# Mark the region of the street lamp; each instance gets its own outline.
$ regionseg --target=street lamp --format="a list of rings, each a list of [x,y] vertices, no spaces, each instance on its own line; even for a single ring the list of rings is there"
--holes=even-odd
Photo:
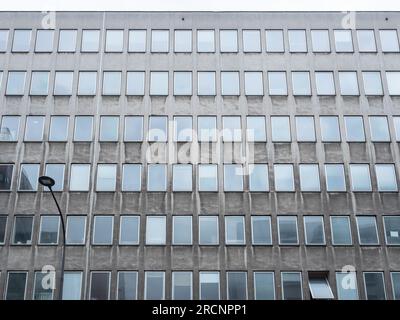
[[[62,300],[63,285],[64,277],[65,255],[65,227],[64,220],[62,212],[53,192],[52,188],[55,184],[55,180],[53,178],[46,176],[40,176],[38,180],[40,184],[49,189],[54,200],[56,204],[61,221],[63,237],[62,248],[62,256],[61,273],[59,291],[59,300]]]

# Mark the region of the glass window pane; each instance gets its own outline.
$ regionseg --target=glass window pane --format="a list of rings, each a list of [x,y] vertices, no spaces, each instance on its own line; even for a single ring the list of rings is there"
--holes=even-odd
[[[25,245],[31,245],[32,243],[33,216],[16,216],[14,222],[14,227],[12,240],[12,244]]]
[[[52,116],[51,119],[49,137],[49,141],[67,141],[68,137],[69,116]]]
[[[339,75],[340,91],[341,95],[348,95],[352,96],[353,95],[357,96],[359,95],[359,91],[357,73],[356,71],[339,71]]]
[[[190,116],[175,116],[174,119],[174,132],[175,136],[173,140],[181,142],[192,141],[192,130],[193,132],[192,125],[192,117]]]
[[[248,141],[261,142],[262,142],[266,141],[266,120],[264,116],[247,116],[247,130],[246,132]]]
[[[97,80],[97,72],[79,72],[78,89],[78,95],[84,95],[91,96],[96,94]]]
[[[304,216],[305,239],[307,245],[324,245],[325,243],[325,237],[324,228],[323,217],[319,216]]]
[[[266,51],[269,52],[284,52],[284,48],[283,31],[281,30],[266,30]]]
[[[258,30],[243,30],[243,51],[246,52],[261,52],[261,46],[260,31]]]
[[[13,41],[12,52],[29,52],[30,48],[31,36],[31,30],[27,30],[18,29],[14,30],[14,36]]]
[[[45,117],[43,116],[27,116],[26,121],[25,137],[24,140],[27,141],[42,141],[43,139],[44,121]]]
[[[140,217],[138,216],[121,216],[120,225],[120,233],[119,244],[122,245],[135,245],[139,244],[139,237]]]
[[[261,96],[264,94],[263,89],[263,73],[260,71],[254,71],[250,72],[244,72],[245,80],[245,94],[249,96]]]
[[[38,164],[21,164],[21,168],[19,186],[19,190],[22,191],[37,191],[39,173],[40,165]]]
[[[64,72],[56,71],[55,76],[54,91],[54,95],[72,95],[73,81],[73,72]]]
[[[376,52],[376,46],[374,32],[373,30],[357,30],[357,36],[358,42],[359,52]]]
[[[115,191],[116,183],[116,176],[117,166],[114,164],[98,164],[97,173],[96,191]]]
[[[349,217],[336,216],[332,216],[331,219],[332,245],[351,245],[352,243],[352,238],[350,228],[350,224]]]
[[[319,168],[318,164],[300,164],[299,167],[300,183],[300,187],[301,191],[306,192],[318,192],[320,191],[320,187]]]
[[[192,298],[192,272],[173,272],[172,275],[172,299],[175,300],[191,300]]]
[[[354,272],[336,272],[336,280],[338,300],[359,300],[358,293],[356,274]]]
[[[100,30],[82,30],[82,36],[81,51],[84,52],[99,52],[99,48]]]
[[[293,95],[297,95],[304,96],[302,95],[309,96],[311,95],[311,90],[310,75],[308,71],[294,71],[296,72],[292,72],[292,77]]]
[[[172,241],[174,245],[191,245],[192,243],[192,217],[190,216],[173,216],[173,241]]]
[[[366,95],[383,95],[383,90],[382,86],[381,75],[379,71],[364,71],[366,72],[362,72],[364,86],[364,90]]]
[[[191,52],[192,50],[192,30],[175,30],[175,41],[174,52]]]
[[[9,272],[8,274],[7,285],[5,300],[24,300],[25,298],[26,289],[27,273],[25,272]]]
[[[12,176],[13,172],[13,165],[11,164],[0,164],[0,191],[6,191],[11,189]]]
[[[381,43],[382,52],[399,52],[400,50],[399,45],[399,41],[396,30],[379,30],[379,32]]]
[[[290,53],[291,52],[307,52],[306,34],[305,30],[288,30],[289,46]]]
[[[279,192],[280,191],[294,191],[294,182],[293,169],[293,165],[289,164],[275,164],[274,167],[274,175],[275,187],[275,191]]]
[[[386,244],[391,245],[400,245],[400,216],[383,216],[385,231]]]
[[[92,243],[96,245],[111,245],[113,241],[113,216],[95,216],[94,219],[93,241]]]
[[[328,192],[333,192],[346,191],[346,186],[344,172],[344,168],[342,164],[326,164],[325,166],[326,182],[326,187]]]
[[[270,95],[287,95],[287,89],[286,72],[278,72],[273,71],[275,72],[268,72],[269,96]]]
[[[31,82],[30,95],[47,95],[48,93],[49,72],[33,71],[32,74]]]
[[[62,296],[62,300],[80,300],[81,298],[82,280],[82,272],[69,272],[69,271],[64,273],[63,290]]]
[[[268,164],[249,164],[249,191],[258,192],[262,192],[269,191],[269,189]]]
[[[197,135],[198,133],[198,141],[216,141],[217,137],[216,120],[216,116],[199,116],[198,119],[198,125],[197,123],[198,130]],[[399,122],[399,129],[400,127],[400,120]]]
[[[330,52],[329,30],[311,30],[311,38],[312,42],[313,52]]]
[[[2,246],[5,242],[6,231],[7,223],[7,216],[3,215],[0,215],[0,244],[2,244]]]
[[[86,217],[84,216],[68,216],[67,218],[66,235],[66,244],[73,245],[85,244],[86,222]]]
[[[349,169],[350,167],[350,171],[351,183],[352,191],[372,191],[370,175],[369,166],[368,164],[350,164]]]
[[[173,167],[173,191],[192,191],[192,165],[190,164],[174,164]]]
[[[238,52],[238,37],[237,30],[220,30],[220,52]]]
[[[25,90],[25,84],[26,72],[24,71],[9,71],[8,74],[7,86],[6,91],[6,95],[23,95]]]
[[[120,95],[121,93],[121,72],[111,71],[105,71],[103,74],[103,87],[102,94],[105,95]]]
[[[293,216],[279,216],[278,219],[278,226],[279,244],[282,245],[294,245],[298,244],[297,218]]]
[[[241,127],[241,117],[239,116],[224,116],[222,117],[223,123],[223,140],[224,142],[237,141],[241,141],[242,132]]]
[[[397,183],[396,174],[395,168],[393,164],[376,164],[375,167],[376,174],[378,187],[378,191],[381,192],[389,192],[398,191]]]
[[[141,189],[141,165],[139,164],[123,164],[123,170],[122,187],[122,191],[140,191]]]
[[[151,52],[168,52],[169,50],[169,30],[152,30],[151,33]]]
[[[309,287],[312,299],[334,299],[333,294],[326,276],[310,276],[309,279]]]
[[[90,300],[108,300],[110,297],[110,272],[93,272],[91,273],[90,290]]]
[[[154,95],[167,96],[168,94],[168,72],[150,72],[150,95]]]
[[[282,290],[282,299],[285,300],[303,300],[301,272],[282,272],[281,274]]]
[[[353,52],[353,48],[352,35],[351,30],[334,30],[335,45],[336,51],[337,52]]]
[[[272,141],[275,142],[290,142],[291,140],[290,125],[290,120],[288,116],[271,116]]]
[[[364,272],[364,280],[366,295],[367,300],[386,300],[385,286],[384,281],[384,277],[382,272]]]
[[[198,72],[198,95],[209,95],[213,96],[216,95],[215,73],[216,72]]]
[[[254,272],[254,292],[255,300],[275,300],[275,292],[274,273],[272,272]]]
[[[217,165],[213,164],[199,164],[198,167],[198,171],[199,191],[216,191],[218,190],[217,169]]]
[[[227,72],[221,71],[221,94],[224,95],[240,95],[239,78],[239,72]]]
[[[126,94],[129,95],[135,95],[142,96],[144,95],[145,85],[145,72],[139,71],[136,72],[130,71],[128,72],[127,73],[127,85]]]
[[[63,191],[64,185],[64,177],[65,165],[63,164],[46,164],[45,175],[53,178],[55,182],[55,184],[52,188],[53,191]]]
[[[344,118],[346,133],[346,140],[349,142],[364,142],[365,140],[364,127],[363,122],[363,118],[360,116],[345,116]]]
[[[229,164],[225,164],[227,165],[224,165],[224,190],[225,192],[236,191],[243,191],[243,169],[242,165]]]
[[[19,136],[20,116],[3,116],[1,121],[0,132],[0,141],[17,141]]]
[[[216,245],[219,243],[218,222],[218,217],[216,216],[199,216],[199,244],[202,245]]]
[[[379,243],[377,232],[376,222],[376,218],[372,216],[358,216],[356,217],[358,230],[359,238],[360,245],[378,245]]]
[[[214,30],[198,30],[197,33],[197,51],[200,52],[215,52],[215,34]]]
[[[164,216],[147,216],[146,227],[146,245],[165,245],[166,241],[166,217]]]
[[[395,116],[394,118],[393,116],[393,122],[395,130],[395,133],[396,141],[400,141],[400,117]]]
[[[40,229],[39,244],[58,244],[59,231],[59,227],[60,221],[58,216],[42,216],[41,219]]]
[[[200,272],[199,274],[200,290],[200,300],[219,300],[220,298],[219,272]]]
[[[0,30],[0,52],[5,52],[7,49],[8,44],[9,32],[8,30]]]
[[[91,116],[76,116],[75,119],[74,140],[75,141],[91,141],[92,139],[93,123],[93,117]]]
[[[339,142],[341,141],[339,125],[338,118],[337,116],[320,116],[321,138],[323,142]]]
[[[252,230],[252,244],[255,245],[271,245],[272,243],[271,226],[271,217],[267,216],[252,216],[251,218]]]
[[[105,52],[122,52],[123,50],[123,30],[106,30],[106,39]]]
[[[163,300],[165,295],[164,291],[165,285],[165,273],[163,272],[145,272],[145,297],[143,297],[147,300]]]
[[[71,164],[70,188],[70,191],[89,191],[90,175],[90,164]]]
[[[117,116],[102,116],[101,118],[100,131],[100,141],[118,141],[119,131],[119,117]]]
[[[388,126],[387,117],[385,116],[370,116],[369,119],[371,134],[371,140],[375,142],[390,141],[390,135]]]
[[[310,142],[314,142],[316,141],[315,132],[314,121],[314,117],[312,116],[295,116],[296,122],[297,141]]]
[[[77,30],[60,30],[59,37],[58,52],[75,52],[76,48],[76,46]]]
[[[45,278],[44,278],[47,274],[47,276],[51,275],[54,282],[55,278],[55,273],[53,270],[50,274],[44,273],[46,272],[43,273],[39,271],[40,272],[35,272],[35,278],[34,289],[33,300],[52,300],[54,291],[51,287],[49,288],[44,288],[42,284],[44,280],[45,282],[49,281]]]
[[[148,169],[147,190],[150,191],[166,191],[166,165],[162,164],[149,164],[147,168]]]
[[[192,72],[174,72],[174,95],[192,95]]]
[[[394,300],[400,300],[400,272],[391,272],[391,276],[393,292],[393,296]]]
[[[129,43],[128,52],[145,52],[146,50],[146,30],[129,30]]]
[[[315,76],[316,86],[317,95],[335,95],[335,88],[333,72],[315,72]]]
[[[389,95],[397,96],[400,95],[400,72],[386,72],[386,74],[388,89]]]
[[[225,219],[225,224],[226,244],[229,245],[245,244],[244,229],[245,229],[244,222],[244,217],[240,216],[226,216]]]
[[[118,272],[118,288],[117,299],[120,300],[136,300],[137,298],[137,272]]]
[[[228,294],[227,296],[228,300],[246,300],[247,298],[247,273],[245,272],[227,272],[227,280]]]
[[[53,48],[54,30],[37,30],[36,36],[35,51],[36,52],[53,52]]]

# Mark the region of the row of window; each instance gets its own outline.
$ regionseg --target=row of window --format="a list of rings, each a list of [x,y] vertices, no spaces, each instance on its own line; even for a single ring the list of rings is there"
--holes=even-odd
[[[217,116],[197,116],[197,132],[194,128],[193,116],[173,116],[172,121],[168,122],[168,116],[149,116],[145,124],[143,116],[127,116],[123,118],[124,125],[123,140],[127,142],[143,142],[146,138],[150,142],[167,142],[169,136],[173,136],[173,142],[188,142],[192,141],[207,142],[217,142],[221,137],[223,142],[238,142],[245,140],[252,142],[267,142],[267,129],[271,129],[271,142],[292,142],[291,123],[290,116],[270,116],[270,124],[265,116],[222,116],[222,125],[217,125]],[[342,142],[341,131],[345,132],[343,141],[352,142],[366,142],[366,131],[365,127],[369,127],[370,141],[375,142],[391,142],[391,136],[387,116],[369,116],[365,120],[365,126],[363,116],[353,115],[343,116],[344,129],[340,130],[340,117],[319,115],[319,127],[316,128],[314,116],[306,115],[294,116],[296,142],[316,142],[318,134],[315,133],[319,129],[322,142]],[[47,140],[51,142],[67,142],[70,134],[70,116],[50,116]],[[99,142],[118,142],[120,138],[120,116],[100,116],[99,133]],[[46,124],[46,116],[26,116],[24,136],[23,140],[27,142],[43,142]],[[95,125],[94,116],[76,116],[73,131],[73,142],[93,142],[93,129]],[[19,141],[21,117],[14,115],[5,115],[1,118],[0,127],[0,141]],[[393,116],[393,141],[400,141],[400,116]],[[144,137],[144,127],[148,128],[147,137]]]
[[[245,216],[236,215],[223,217],[225,224],[220,226],[218,216],[206,215],[198,216],[198,239],[193,240],[193,217],[188,215],[173,215],[171,221],[172,234],[171,245],[193,245],[195,241],[200,245],[220,245],[220,227],[225,230],[225,245],[246,245]],[[299,245],[298,217],[291,215],[277,215],[277,233],[272,227],[271,216],[252,215],[250,220],[251,228],[251,245],[273,246],[273,234],[278,234],[277,244],[284,246],[294,246]],[[145,229],[145,245],[167,245],[167,239],[167,215],[147,215],[146,224],[141,227]],[[114,215],[95,215],[93,220],[91,245],[114,245]],[[324,220],[323,216],[312,215],[314,216],[303,216],[303,221],[305,245],[316,246],[327,246],[325,234]],[[140,239],[140,217],[136,215],[121,215],[119,219],[119,226],[118,245],[139,245]],[[330,216],[331,241],[333,246],[349,246],[354,245],[349,216]],[[359,215],[355,217],[359,245],[370,246],[376,246],[380,244],[375,216]],[[57,245],[59,241],[60,220],[58,215],[41,215],[38,241],[38,245]],[[14,219],[14,223],[10,243],[14,245],[31,245],[34,220],[34,216],[26,215],[17,215]],[[87,217],[78,215],[67,215],[66,240],[67,245],[86,245],[86,225]],[[400,245],[400,216],[383,216],[383,222],[386,245]],[[0,214],[0,244],[4,244],[6,240],[7,216]]]
[[[252,284],[254,291],[254,300],[276,300],[276,290],[281,290],[281,299],[286,300],[299,300],[304,299],[302,271],[288,271],[280,272],[280,286],[275,286],[275,273],[270,271],[257,271],[252,273]],[[111,299],[126,300],[138,300],[138,271],[118,271],[115,296],[111,296],[111,271],[91,271],[88,289],[88,300],[107,300]],[[321,273],[308,272],[308,287],[311,299],[359,300],[359,292],[356,272],[340,272],[335,272],[336,292],[338,296],[334,297],[328,278],[329,272]],[[217,300],[221,299],[220,271],[200,271],[197,278],[199,291],[198,296],[200,300]],[[144,271],[144,289],[143,298],[149,300],[162,300],[166,298],[166,271]],[[172,271],[171,276],[171,296],[173,300],[193,300],[193,271]],[[248,273],[244,271],[229,271],[225,272],[226,280],[226,296],[228,300],[243,300],[248,299]],[[28,277],[28,271],[8,271],[7,276],[7,282],[4,296],[4,300],[21,300],[28,299],[26,290]],[[383,272],[363,272],[363,282],[365,295],[367,300],[387,300],[387,294]],[[64,275],[64,283],[62,295],[63,300],[79,300],[83,298],[83,271],[67,271]],[[34,274],[34,282],[32,300],[52,300],[54,295],[53,289],[43,287],[42,282],[47,274],[37,270]],[[394,300],[400,300],[400,272],[389,272]]]
[[[244,71],[243,84],[240,84],[240,71],[220,71],[220,95],[225,96],[241,96],[241,86],[244,85],[244,95],[249,96],[261,96],[265,95],[263,71]],[[98,84],[97,71],[79,71],[78,75],[76,95],[81,96],[94,96],[97,92],[97,86],[101,86],[101,93],[105,96],[120,96],[122,91],[123,73],[119,71],[103,71],[102,84]],[[148,94],[152,96],[169,96],[169,71],[150,71],[149,81],[147,85],[145,71],[127,71],[126,76],[126,83],[125,94],[129,96],[144,96],[148,85],[149,89]],[[334,71],[314,71],[315,93],[320,96],[335,96],[337,92]],[[297,96],[312,96],[313,87],[309,71],[291,71],[291,77],[292,95]],[[342,96],[360,96],[360,91],[357,71],[348,71],[338,71],[338,76],[339,91]],[[173,71],[173,96],[193,96],[193,75],[191,71]],[[286,71],[267,71],[268,93],[271,96],[288,96],[288,83]],[[53,95],[58,96],[71,96],[74,92],[74,71],[55,71]],[[372,96],[380,96],[384,94],[381,71],[362,71],[361,76],[365,95]],[[45,96],[49,95],[50,79],[50,71],[31,71],[29,95],[34,96]],[[197,71],[197,96],[213,96],[217,95],[216,71]],[[27,71],[9,71],[7,80],[6,95],[15,96],[20,96],[25,94]],[[388,94],[392,96],[400,96],[400,71],[385,71]],[[2,82],[3,72],[0,70],[0,87]]]
[[[328,53],[332,51],[329,30],[310,30],[309,36],[305,29],[289,30],[284,37],[284,31],[278,29],[265,31],[265,44],[261,37],[261,30],[242,30],[241,45],[239,49],[239,30],[219,30],[219,53],[236,53],[240,51],[247,53],[259,53],[264,51],[274,53],[282,53],[286,51],[297,53],[305,53],[309,51],[317,53]],[[82,35],[80,41],[80,52],[87,52],[126,52],[143,53],[147,51],[158,53],[168,53],[170,49],[170,30],[153,30],[149,32],[151,39],[147,39],[147,30],[129,30],[127,47],[124,38],[125,29],[109,29],[105,31],[104,49],[101,47],[100,30],[82,30]],[[173,30],[173,51],[177,53],[192,53],[193,47],[192,30]],[[60,29],[58,35],[57,52],[76,52],[78,40],[78,30]],[[34,46],[34,52],[41,53],[50,53],[54,51],[55,30],[40,30],[36,30],[36,40]],[[14,29],[12,47],[10,52],[31,52],[32,30],[28,29]],[[333,40],[336,52],[355,52],[352,30],[333,30]],[[378,52],[374,29],[355,30],[359,52]],[[216,52],[216,30],[197,30],[197,53],[205,52],[212,53]],[[380,42],[380,51],[385,52],[400,52],[397,30],[384,29],[378,31]],[[0,52],[6,52],[8,47],[9,30],[0,30]],[[307,44],[307,37],[311,38]]]

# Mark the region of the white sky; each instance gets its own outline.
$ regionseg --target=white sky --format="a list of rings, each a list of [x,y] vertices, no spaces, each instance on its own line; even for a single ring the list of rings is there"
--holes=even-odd
[[[400,0],[0,0],[0,11],[10,10],[27,11],[60,11],[64,10],[75,11],[99,10],[130,11],[395,11],[400,11]]]

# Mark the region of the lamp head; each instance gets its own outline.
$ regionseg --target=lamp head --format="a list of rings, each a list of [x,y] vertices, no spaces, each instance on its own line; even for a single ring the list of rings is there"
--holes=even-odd
[[[40,176],[38,180],[40,184],[46,187],[50,188],[55,185],[55,182],[53,178],[46,176]]]

